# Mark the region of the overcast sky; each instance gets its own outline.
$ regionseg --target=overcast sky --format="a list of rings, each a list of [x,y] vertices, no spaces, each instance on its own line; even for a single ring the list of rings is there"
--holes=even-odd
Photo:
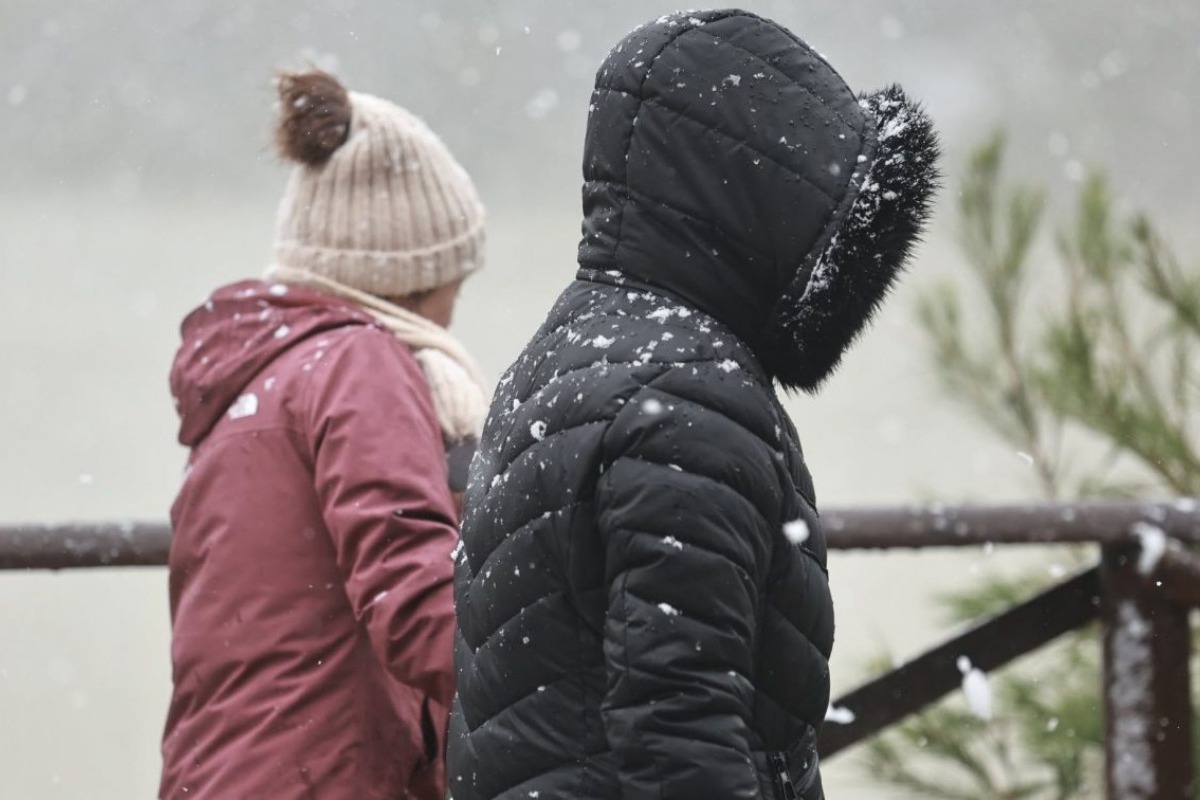
[[[352,87],[383,94],[412,108],[438,129],[476,176],[490,203],[554,204],[576,203],[581,133],[594,69],[611,45],[641,20],[677,6],[633,0],[464,0],[388,3],[199,0],[7,0],[0,29],[0,192],[99,188],[115,196],[277,191],[282,176],[268,147],[274,69],[312,62],[336,69]],[[953,172],[966,148],[998,124],[1011,129],[1016,168],[1028,175],[1066,181],[1078,177],[1087,163],[1107,166],[1135,202],[1168,208],[1194,201],[1200,102],[1200,5],[1190,0],[887,0],[764,2],[744,4],[785,24],[830,58],[852,86],[865,91],[896,80],[928,104],[944,135]]]

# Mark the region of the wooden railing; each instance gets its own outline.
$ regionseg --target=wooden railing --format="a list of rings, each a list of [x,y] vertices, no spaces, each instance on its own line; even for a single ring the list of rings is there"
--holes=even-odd
[[[835,700],[832,705],[846,712],[825,725],[819,747],[825,759],[878,733],[959,688],[962,678],[956,662],[964,655],[976,669],[991,671],[1097,619],[1102,627],[1107,797],[1111,800],[1196,800],[1196,779],[1193,765],[1189,611],[1200,605],[1200,557],[1192,551],[1200,542],[1200,502],[1187,498],[1169,503],[1099,503],[1060,505],[961,506],[828,510],[822,514],[830,548],[839,550],[1093,543],[1099,547],[1095,565],[963,632]],[[170,531],[161,523],[0,526],[0,570],[166,565]]]
[[[821,756],[828,757],[879,732],[959,688],[962,678],[956,662],[964,656],[979,670],[992,670],[1098,618],[1101,622],[1104,671],[1102,693],[1105,727],[1106,796],[1111,800],[1193,800],[1196,796],[1196,778],[1193,764],[1189,610],[1200,605],[1200,559],[1190,549],[1200,543],[1200,502],[1187,499],[1166,503],[956,507],[835,512],[824,517],[831,549],[917,548],[1066,543],[1099,545],[1096,565],[942,643],[832,702],[849,724],[826,723],[820,743]]]

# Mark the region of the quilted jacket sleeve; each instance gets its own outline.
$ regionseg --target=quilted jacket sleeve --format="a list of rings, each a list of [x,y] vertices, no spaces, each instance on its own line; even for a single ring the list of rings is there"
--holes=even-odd
[[[457,541],[455,510],[448,485],[444,450],[428,391],[417,363],[390,335],[365,327],[327,355],[324,374],[316,377],[310,412],[316,487],[354,614],[366,628],[377,656],[396,679],[421,691],[448,708],[454,692],[453,647],[452,551]]]
[[[629,403],[610,429],[606,470],[597,487],[597,518],[605,549],[609,591],[604,643],[608,685],[602,709],[609,744],[616,755],[625,798],[758,798],[761,793],[751,755],[752,681],[760,593],[772,540],[769,508],[778,504],[779,485],[767,446],[727,416],[701,404],[646,389]]]

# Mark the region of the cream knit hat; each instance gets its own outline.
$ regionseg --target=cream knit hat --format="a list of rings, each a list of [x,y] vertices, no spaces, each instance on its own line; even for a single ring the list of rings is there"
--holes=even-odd
[[[330,76],[320,73],[281,78],[282,117],[278,138],[283,155],[298,161],[279,208],[274,254],[277,266],[308,271],[377,297],[398,297],[428,290],[462,279],[483,264],[484,210],[469,176],[438,137],[417,117],[385,99],[345,90]]]

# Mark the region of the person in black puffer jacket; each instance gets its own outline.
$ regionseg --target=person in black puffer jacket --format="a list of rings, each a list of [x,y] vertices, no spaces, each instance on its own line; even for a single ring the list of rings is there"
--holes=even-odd
[[[471,473],[456,573],[458,691],[451,726],[449,787],[455,800],[822,798],[815,743],[828,706],[833,620],[824,537],[796,433],[773,388],[816,390],[895,281],[924,222],[936,179],[937,142],[927,116],[896,87],[857,97],[822,57],[788,31],[748,12],[712,11],[670,15],[636,29],[611,52],[598,72],[585,144],[584,229],[577,276],[499,386]]]

